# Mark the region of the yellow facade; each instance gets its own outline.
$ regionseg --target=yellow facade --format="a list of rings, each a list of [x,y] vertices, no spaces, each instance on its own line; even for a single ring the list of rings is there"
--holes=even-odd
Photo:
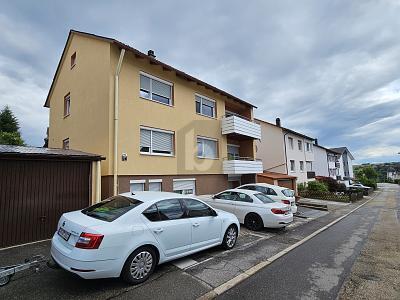
[[[222,174],[222,162],[227,156],[227,137],[221,134],[221,119],[225,112],[226,102],[232,100],[197,83],[176,76],[175,72],[164,70],[161,65],[150,64],[150,60],[141,58],[128,50],[124,57],[119,78],[119,126],[118,149],[118,175]],[[67,45],[64,57],[49,98],[50,114],[49,147],[61,148],[63,139],[69,138],[70,148],[100,154],[107,158],[102,163],[102,176],[113,175],[114,103],[114,76],[120,53],[119,46],[108,41],[73,33]],[[151,127],[175,132],[175,153],[172,157],[140,154],[140,126]],[[173,87],[173,105],[169,106],[141,98],[139,94],[141,71],[172,83]],[[197,158],[197,136],[213,138],[218,140],[218,159]],[[197,114],[195,107],[195,93],[203,95],[216,101],[216,118],[211,118]],[[71,96],[71,114],[64,118],[64,97],[68,92]],[[71,70],[70,63],[70,56],[77,52],[76,64]],[[247,147],[253,150],[252,156],[255,156],[255,143],[251,140]],[[246,107],[249,117],[253,117],[252,106]],[[127,154],[127,161],[121,161],[122,152]]]

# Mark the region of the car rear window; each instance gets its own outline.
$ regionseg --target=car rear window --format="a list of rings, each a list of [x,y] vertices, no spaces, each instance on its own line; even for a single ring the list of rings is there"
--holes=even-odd
[[[254,195],[256,197],[261,201],[264,203],[272,203],[275,201],[273,200],[264,194],[262,193],[258,193]]]
[[[284,189],[286,190],[282,190],[282,193],[287,197],[292,197],[294,196],[294,192],[293,191],[289,189]]]
[[[127,197],[119,195],[108,198],[108,199],[82,210],[82,213],[88,216],[98,219],[106,221],[111,222],[123,215],[130,210],[136,207],[142,203],[141,201]]]

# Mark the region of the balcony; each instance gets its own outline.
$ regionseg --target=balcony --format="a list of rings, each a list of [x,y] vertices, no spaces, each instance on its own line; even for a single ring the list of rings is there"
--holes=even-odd
[[[222,134],[227,135],[232,135],[238,137],[242,136],[254,139],[261,139],[261,126],[251,121],[239,116],[235,115],[229,115],[231,116],[226,116],[222,118]]]
[[[239,175],[246,174],[255,174],[262,173],[263,171],[263,165],[261,160],[255,160],[251,158],[237,157],[236,157],[232,159],[224,159],[223,164],[223,173],[226,174],[234,175],[235,174]]]

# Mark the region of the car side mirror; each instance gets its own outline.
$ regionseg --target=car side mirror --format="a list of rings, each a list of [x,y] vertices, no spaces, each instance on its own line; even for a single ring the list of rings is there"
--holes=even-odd
[[[217,212],[213,209],[212,208],[211,216],[215,217],[218,216]]]

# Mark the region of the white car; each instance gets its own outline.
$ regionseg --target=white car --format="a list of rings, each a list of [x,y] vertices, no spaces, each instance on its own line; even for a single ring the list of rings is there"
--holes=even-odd
[[[242,189],[229,189],[213,196],[210,200],[204,200],[213,207],[235,214],[241,223],[251,230],[259,230],[264,227],[273,228],[281,228],[286,226],[293,221],[293,215],[290,211],[288,206],[282,203],[276,202],[264,194],[257,191],[246,190]]]
[[[284,203],[290,206],[293,214],[297,213],[297,208],[295,200],[294,191],[290,189],[283,187],[278,186],[265,183],[255,183],[253,184],[246,184],[238,187],[238,189],[242,189],[253,190],[264,193],[269,197],[275,201]]]
[[[364,189],[368,189],[367,190],[371,188],[366,186],[365,186],[362,184],[358,183],[354,183],[354,184],[348,186],[348,188]]]
[[[52,238],[51,255],[55,262],[64,269],[77,274],[86,279],[119,277],[132,284],[137,284],[145,281],[151,274],[157,265],[175,259],[212,247],[221,245],[226,249],[232,249],[236,242],[240,226],[237,218],[232,213],[216,210],[198,199],[180,194],[163,192],[137,192],[133,194],[127,193],[112,197],[85,209],[63,214],[59,221],[57,231]]]

